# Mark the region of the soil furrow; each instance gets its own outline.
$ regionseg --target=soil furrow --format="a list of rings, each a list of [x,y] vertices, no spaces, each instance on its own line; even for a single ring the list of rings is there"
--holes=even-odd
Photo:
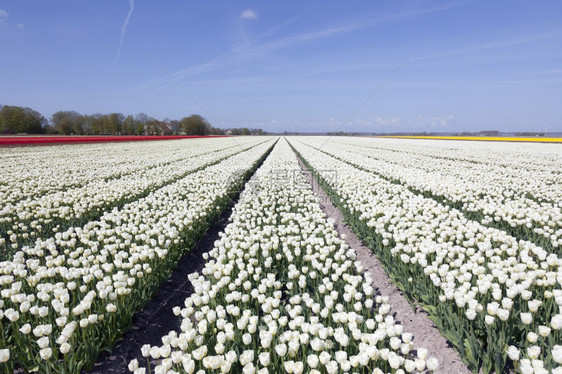
[[[439,361],[439,366],[435,373],[472,373],[462,361],[459,354],[441,334],[433,322],[428,318],[428,314],[420,307],[411,305],[400,291],[392,282],[384,270],[380,262],[370,249],[357,237],[349,226],[345,224],[343,215],[332,203],[330,198],[322,188],[299,157],[299,162],[302,169],[318,197],[321,208],[329,217],[335,220],[334,226],[340,235],[345,235],[345,242],[356,251],[358,259],[371,276],[373,280],[373,286],[381,296],[389,296],[389,301],[394,318],[403,326],[405,330],[413,334],[415,346],[427,348],[430,356],[436,357]]]

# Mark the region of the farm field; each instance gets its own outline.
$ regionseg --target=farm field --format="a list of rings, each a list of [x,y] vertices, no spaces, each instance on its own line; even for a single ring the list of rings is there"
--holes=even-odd
[[[562,373],[562,148],[556,144],[493,143],[434,140],[338,137],[235,137],[124,143],[106,143],[0,148],[0,322],[0,372],[80,373],[90,368],[102,351],[109,351],[131,325],[134,315],[149,301],[184,254],[190,251],[219,215],[233,207],[228,223],[204,257],[204,267],[188,276],[194,292],[173,309],[180,327],[177,331],[161,331],[161,345],[145,344],[140,352],[143,358],[127,361],[128,370],[137,373],[360,373],[449,372],[433,346],[420,345],[422,330],[403,326],[401,312],[388,296],[382,295],[373,276],[327,212],[306,176],[307,169],[343,215],[348,226],[379,260],[385,272],[407,301],[424,309],[443,337],[455,348],[467,372]]]
[[[206,138],[206,136],[151,136],[147,135],[135,136],[128,136],[124,135],[114,136],[63,136],[53,135],[47,136],[35,135],[33,136],[0,136],[0,146],[40,145],[63,144],[90,143],[124,142],[140,141],[159,140],[188,139]]]
[[[482,141],[507,142],[522,142],[545,143],[562,143],[562,138],[558,137],[532,137],[492,136],[417,136],[413,135],[411,136],[407,135],[403,136],[399,135],[393,135],[389,136],[376,136],[382,138],[412,139],[432,139],[441,140]]]
[[[312,170],[316,171],[322,184],[333,197],[355,231],[380,258],[389,274],[408,297],[422,304],[440,330],[459,352],[471,370],[537,372],[560,371],[561,356],[562,284],[560,240],[562,220],[561,209],[561,150],[558,146],[500,144],[407,140],[370,141],[365,139],[335,139],[326,144],[322,138],[297,138],[291,143]]]

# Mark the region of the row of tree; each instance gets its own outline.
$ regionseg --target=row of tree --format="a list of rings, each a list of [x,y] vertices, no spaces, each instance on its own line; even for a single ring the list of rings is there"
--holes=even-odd
[[[0,134],[50,134],[73,135],[262,135],[266,133],[262,130],[245,128],[223,129],[213,127],[206,119],[197,114],[185,117],[180,120],[166,120],[161,121],[142,113],[135,115],[124,115],[120,113],[83,115],[75,111],[59,111],[53,114],[50,121],[31,108],[15,106],[0,106]]]
[[[14,106],[2,106],[0,110],[0,134],[20,133],[39,134],[44,133],[48,125],[48,120],[39,113],[30,108],[26,108]]]

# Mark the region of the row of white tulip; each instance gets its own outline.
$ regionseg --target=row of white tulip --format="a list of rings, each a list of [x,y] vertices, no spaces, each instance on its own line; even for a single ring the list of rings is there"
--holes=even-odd
[[[426,349],[418,348],[415,354],[411,334],[393,319],[387,297],[375,296],[371,279],[356,259],[355,251],[349,248],[334,229],[333,222],[323,213],[309,184],[301,172],[295,155],[285,140],[281,140],[248,184],[234,210],[228,225],[211,251],[204,256],[207,261],[201,272],[189,275],[195,291],[183,304],[173,309],[181,321],[181,331],[171,331],[162,337],[162,346],[143,345],[142,352],[156,373],[296,373],[397,373],[431,371],[438,367],[437,359],[428,357]],[[131,371],[138,374],[147,372],[142,362],[133,359],[128,366]]]
[[[544,347],[539,353],[531,356],[535,364],[562,372],[560,350],[555,347],[560,342],[562,323],[562,259],[529,242],[518,240],[502,231],[484,226],[468,219],[459,211],[413,192],[401,184],[393,183],[371,172],[361,170],[303,143],[303,138],[290,142],[314,170],[318,171],[354,229],[379,256],[407,295],[421,302],[430,313],[436,317],[436,322],[446,337],[454,344],[471,368],[488,372],[494,367],[498,370],[503,370],[509,348],[525,351],[536,345]]]
[[[111,347],[114,341],[130,323],[132,316],[170,273],[182,253],[188,249],[229,202],[230,198],[273,145],[274,139],[270,139],[264,143],[214,164],[153,192],[143,198],[103,214],[99,220],[90,222],[82,227],[72,227],[47,239],[39,240],[32,246],[24,246],[16,252],[11,260],[0,262],[0,320],[2,324],[0,348],[4,349],[4,368],[22,367],[26,371],[76,373],[91,364],[101,349]]]
[[[232,147],[232,141],[227,138],[222,138],[221,147],[217,150],[173,162],[131,173],[124,173],[121,177],[110,179],[103,178],[93,180],[82,186],[71,188],[63,189],[31,199],[20,200],[13,204],[4,202],[0,208],[0,247],[5,247],[6,257],[23,245],[29,245],[39,239],[49,237],[70,227],[80,226],[89,221],[97,219],[104,212],[120,206],[129,201],[133,201],[165,185],[182,178],[190,173],[254,146],[265,140],[261,139],[252,139],[245,141],[243,147]]]
[[[509,187],[509,191],[521,196],[528,195],[539,201],[560,201],[560,192],[556,185],[562,184],[562,174],[558,171],[562,165],[560,159],[562,153],[557,145],[533,144],[523,146],[503,145],[468,142],[452,143],[439,147],[437,143],[422,144],[414,150],[409,148],[404,152],[406,145],[402,144],[402,152],[381,150],[375,148],[378,141],[366,139],[345,139],[341,144],[353,151],[376,150],[378,160],[415,170],[420,169],[427,172],[434,172],[440,177],[451,176],[465,180],[470,183],[474,183],[481,188],[486,188],[488,184],[501,189],[506,189],[506,183],[518,182]],[[450,149],[458,143],[460,147]],[[505,198],[511,197],[507,192]],[[491,194],[496,192],[491,188]]]
[[[30,198],[35,199],[40,195],[71,188],[82,186],[92,181],[103,179],[112,179],[169,163],[176,162],[206,153],[238,145],[232,141],[221,138],[205,139],[174,140],[159,142],[136,142],[68,145],[41,147],[19,147],[3,148],[0,153],[0,175],[5,176],[0,183],[0,199],[3,205]],[[250,142],[251,138],[242,138],[239,143]]]
[[[548,250],[558,253],[562,247],[562,175],[561,171],[562,150],[556,145],[550,145],[550,152],[534,155],[534,161],[542,161],[544,170],[540,171],[522,168],[500,166],[505,157],[510,157],[512,153],[502,156],[492,153],[488,154],[488,163],[463,162],[420,152],[402,152],[381,150],[373,147],[379,144],[379,140],[348,138],[342,141],[331,141],[322,150],[331,155],[368,171],[373,171],[390,180],[396,181],[425,195],[436,198],[462,210],[466,215],[483,223],[509,232],[523,239],[532,241]],[[319,145],[324,140],[320,138],[308,143]],[[558,161],[550,160],[557,155]],[[439,148],[432,146],[431,151]],[[543,150],[546,145],[539,145]]]
[[[560,193],[554,184],[560,184],[562,175],[559,171],[562,166],[560,146],[553,144],[536,144],[528,143],[524,144],[453,141],[446,142],[440,141],[427,141],[361,138],[341,138],[331,140],[335,143],[365,147],[377,152],[380,159],[391,162],[396,158],[401,159],[401,164],[418,167],[438,172],[442,171],[441,166],[453,175],[461,177],[466,177],[464,169],[474,169],[475,174],[473,178],[478,179],[483,177],[479,173],[489,174],[484,177],[495,184],[505,183],[504,177],[512,178],[518,176],[527,182],[513,185],[513,189],[521,194],[536,192],[536,197],[542,200],[559,201]]]

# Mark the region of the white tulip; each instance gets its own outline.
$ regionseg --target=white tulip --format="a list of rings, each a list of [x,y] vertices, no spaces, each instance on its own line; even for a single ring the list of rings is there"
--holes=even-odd
[[[554,361],[559,364],[562,364],[562,345],[554,345],[553,349],[551,351],[552,356]]]
[[[40,350],[40,356],[42,360],[48,360],[51,358],[52,354],[52,349],[49,347],[48,347]]]
[[[30,333],[31,331],[31,325],[28,323],[24,325],[18,330],[23,334],[26,335]]]
[[[541,352],[541,348],[537,346],[531,346],[527,348],[527,356],[532,359],[537,359]]]
[[[200,361],[207,355],[207,346],[205,345],[202,346],[196,349],[191,352],[192,355],[195,360]]]
[[[527,337],[527,341],[530,343],[536,343],[538,339],[538,335],[535,333],[531,331],[532,332],[528,332]]]
[[[239,358],[240,362],[241,365],[244,366],[249,363],[253,361],[254,357],[254,351],[252,350],[246,350],[244,351],[243,351]]]
[[[138,361],[137,359],[134,359],[129,362],[128,367],[129,371],[133,372],[138,369],[139,366]]]
[[[518,361],[520,356],[520,352],[518,348],[512,345],[508,347],[507,354],[512,361]]]
[[[10,358],[10,350],[8,349],[0,349],[0,363],[4,363],[8,361]]]
[[[437,369],[439,365],[438,359],[434,357],[430,357],[427,361],[427,369],[431,371],[433,371]]]
[[[532,314],[530,313],[521,313],[520,315],[522,322],[526,325],[528,325],[532,323]]]
[[[428,355],[428,350],[424,348],[418,348],[417,351],[417,356],[422,360],[426,360]]]
[[[60,348],[60,352],[63,354],[68,354],[66,353],[70,352],[71,348],[70,343],[69,345],[66,341],[65,343],[61,344]]]
[[[263,352],[258,355],[258,356],[260,363],[264,366],[268,366],[270,362],[270,353],[268,352]]]

